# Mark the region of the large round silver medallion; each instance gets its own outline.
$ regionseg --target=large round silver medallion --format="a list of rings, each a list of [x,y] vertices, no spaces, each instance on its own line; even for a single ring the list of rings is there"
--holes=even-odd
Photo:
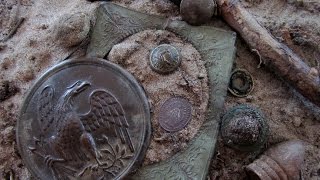
[[[122,178],[137,167],[143,158],[150,139],[150,115],[148,102],[143,90],[132,75],[116,65],[101,59],[93,58],[86,58],[61,63],[48,71],[36,82],[26,99],[23,106],[17,128],[17,137],[19,150],[26,165],[35,177],[46,180],[53,179],[117,179]]]

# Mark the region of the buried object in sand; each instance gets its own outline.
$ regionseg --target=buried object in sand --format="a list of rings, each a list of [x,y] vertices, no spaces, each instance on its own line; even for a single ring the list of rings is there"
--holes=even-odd
[[[221,134],[224,144],[232,148],[237,149],[243,151],[252,151],[259,150],[265,143],[268,135],[269,129],[268,125],[262,112],[256,108],[246,105],[242,104],[237,106],[232,107],[223,117],[221,127]]]
[[[226,96],[227,82],[229,78],[231,69],[233,62],[235,49],[234,45],[236,38],[235,33],[217,29],[213,27],[208,28],[199,26],[199,27],[190,26],[185,22],[173,20],[169,22],[167,18],[149,15],[133,11],[108,2],[99,7],[97,11],[97,19],[92,34],[90,43],[88,48],[87,55],[91,55],[99,57],[103,57],[111,50],[112,46],[123,38],[140,31],[148,29],[163,29],[165,24],[165,29],[174,32],[192,43],[199,52],[203,61],[211,65],[207,67],[209,83],[211,91],[209,101],[211,111],[207,115],[207,120],[205,121],[195,137],[190,143],[188,147],[166,160],[156,164],[140,167],[138,171],[134,174],[130,175],[130,179],[206,179],[210,164],[209,159],[213,158],[213,153],[216,146],[217,134],[219,123],[219,116]],[[218,43],[223,46],[214,46]],[[105,27],[110,27],[107,32]],[[210,41],[213,37],[216,41]],[[110,21],[115,19],[119,22]],[[134,23],[134,26],[128,22]]]
[[[299,180],[301,175],[300,172],[303,161],[304,161],[305,149],[302,141],[296,140],[291,140],[279,144],[271,148],[264,153],[260,158],[256,160],[245,168],[250,180]]]

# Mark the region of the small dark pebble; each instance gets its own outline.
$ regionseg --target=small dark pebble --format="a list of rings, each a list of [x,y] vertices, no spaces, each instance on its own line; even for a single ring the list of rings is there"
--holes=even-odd
[[[12,82],[6,81],[2,81],[4,82],[0,82],[0,102],[2,102],[6,100],[12,96],[14,96],[18,91],[19,93],[19,88],[15,86]]]
[[[4,50],[7,46],[6,44],[0,42],[0,51]]]

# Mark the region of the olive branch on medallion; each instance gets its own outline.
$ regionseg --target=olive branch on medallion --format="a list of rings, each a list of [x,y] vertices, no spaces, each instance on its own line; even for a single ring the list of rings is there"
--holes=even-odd
[[[87,113],[81,114],[77,113],[74,109],[75,98],[81,93],[91,86],[91,82],[79,80],[66,89],[62,96],[54,104],[54,88],[50,85],[43,88],[43,90],[39,93],[37,101],[37,117],[36,122],[40,127],[38,135],[33,138],[34,140],[33,144],[28,147],[31,152],[42,159],[45,164],[50,171],[54,179],[65,179],[65,177],[72,177],[79,178],[89,173],[97,171],[102,171],[110,177],[116,177],[125,166],[126,162],[134,156],[135,149],[129,133],[129,125],[126,119],[124,110],[118,100],[109,92],[103,89],[94,89],[89,96],[89,101],[83,101],[88,103],[90,109]]]

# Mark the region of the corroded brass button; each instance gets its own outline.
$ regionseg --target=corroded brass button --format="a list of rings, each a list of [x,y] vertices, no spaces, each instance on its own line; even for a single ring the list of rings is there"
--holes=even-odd
[[[174,46],[167,44],[162,44],[153,49],[150,55],[150,62],[151,68],[155,71],[159,73],[163,73],[163,74],[172,72],[178,68],[181,62],[181,59],[179,51]]]
[[[192,106],[190,102],[186,99],[181,97],[173,97],[165,101],[161,107],[159,114],[159,123],[161,127],[167,131],[171,132],[175,132],[183,129],[188,123],[191,119],[192,115]]]
[[[150,134],[150,115],[148,102],[143,90],[133,76],[118,66],[104,60],[95,58],[87,58],[70,61],[65,61],[46,72],[35,84],[25,100],[17,127],[18,148],[26,165],[34,176],[41,179],[120,179],[138,166],[143,157],[149,142]]]

